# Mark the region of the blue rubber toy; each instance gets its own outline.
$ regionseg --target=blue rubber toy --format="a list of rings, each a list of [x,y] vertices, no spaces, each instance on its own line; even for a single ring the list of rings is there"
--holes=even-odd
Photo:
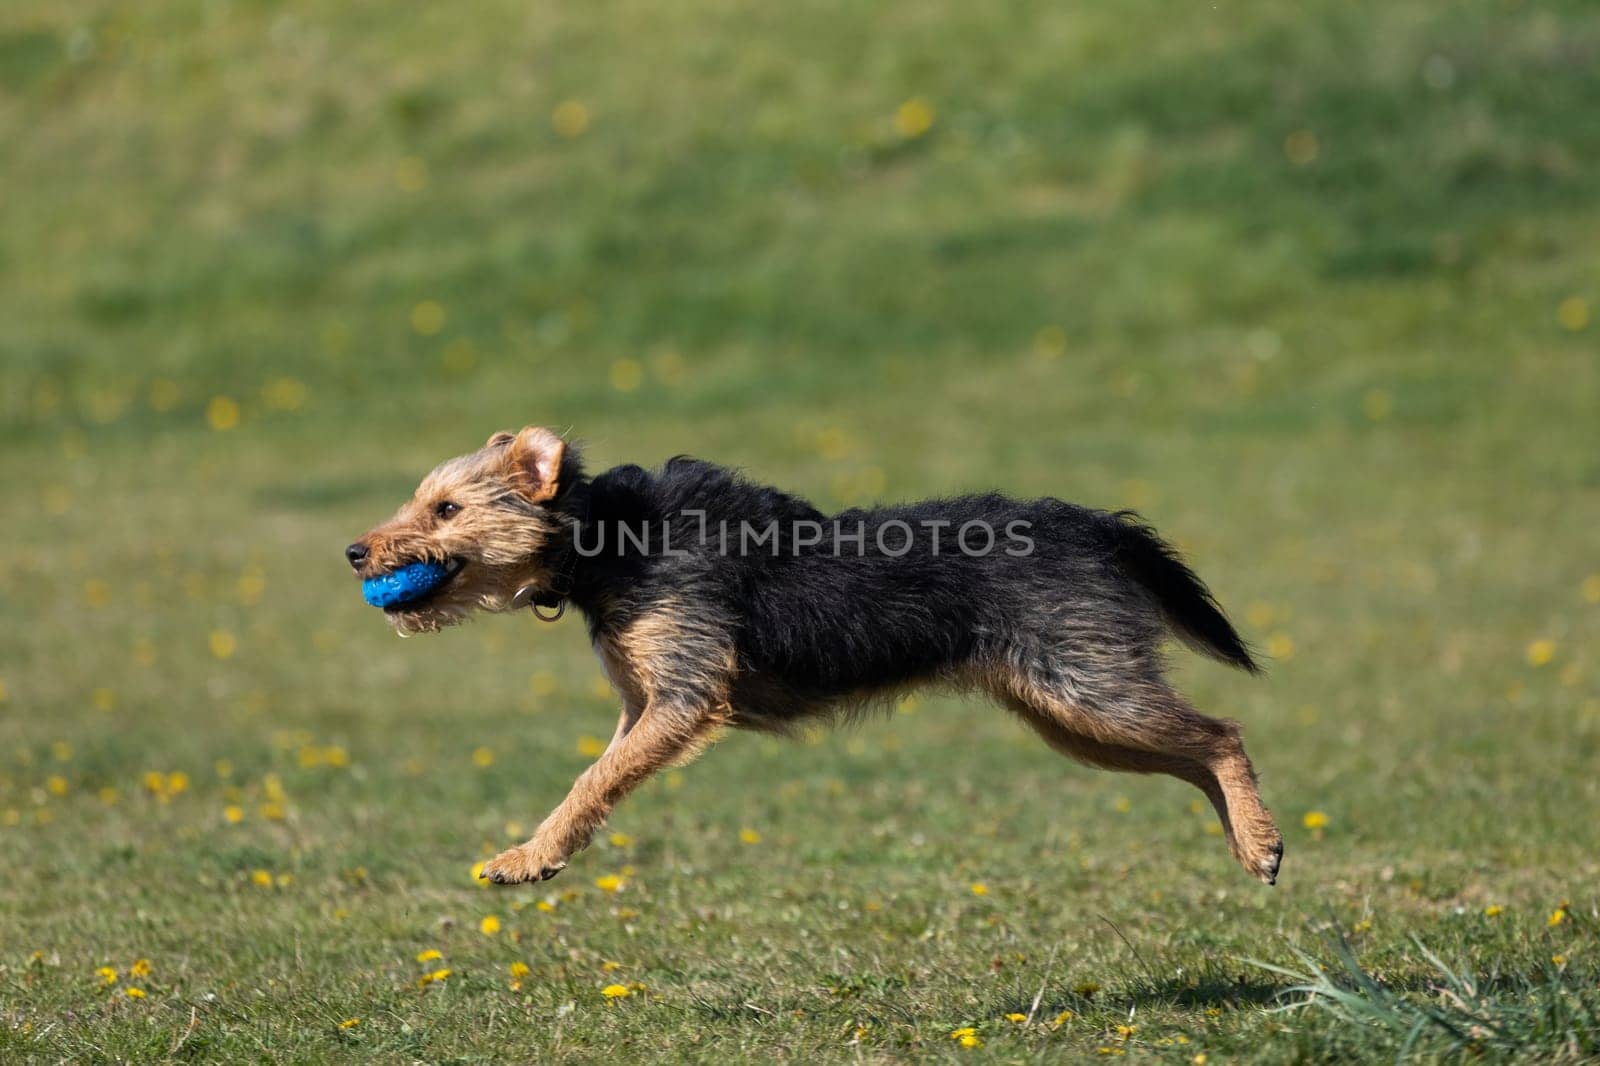
[[[399,606],[420,598],[436,589],[451,573],[449,568],[439,563],[424,561],[413,563],[381,575],[363,580],[362,586],[363,596],[368,604],[382,608]]]

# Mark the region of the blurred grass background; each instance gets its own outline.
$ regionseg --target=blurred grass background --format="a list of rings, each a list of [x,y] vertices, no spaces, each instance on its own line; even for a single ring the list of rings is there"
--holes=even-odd
[[[1352,1052],[1346,1028],[1265,1010],[1282,982],[1237,960],[1314,950],[1336,929],[1398,987],[1427,991],[1413,935],[1482,976],[1558,968],[1593,986],[1600,694],[1600,433],[1600,77],[1600,12],[1582,2],[1117,4],[517,5],[415,8],[320,2],[78,3],[0,7],[0,679],[0,1050],[37,1059],[316,1059],[347,1051],[430,1061],[577,1057],[1046,1060],[1103,1049],[1162,1060],[1319,1059]],[[1180,677],[1202,707],[1239,718],[1289,842],[1282,885],[1269,893],[1242,878],[1180,784],[1094,773],[1062,762],[993,709],[942,697],[805,746],[737,737],[640,794],[549,892],[487,894],[467,870],[556,802],[613,716],[579,627],[500,618],[402,645],[361,601],[338,553],[440,459],[527,422],[571,430],[597,467],[693,452],[835,505],[990,488],[1140,509],[1185,548],[1274,668],[1262,683],[1186,660]]]

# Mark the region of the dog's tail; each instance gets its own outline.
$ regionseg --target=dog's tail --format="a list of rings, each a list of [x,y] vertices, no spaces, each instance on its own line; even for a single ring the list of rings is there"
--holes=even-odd
[[[1204,583],[1183,561],[1176,549],[1162,539],[1133,512],[1124,511],[1106,515],[1116,564],[1130,577],[1152,595],[1175,636],[1192,649],[1256,675],[1260,668]]]

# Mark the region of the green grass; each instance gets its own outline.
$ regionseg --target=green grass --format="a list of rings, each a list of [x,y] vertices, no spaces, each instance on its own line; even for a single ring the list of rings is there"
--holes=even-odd
[[[1600,258],[1600,13],[1581,3],[1033,4],[521,6],[81,2],[0,6],[0,802],[0,1057],[9,1060],[428,1061],[1056,1061],[1108,1051],[1166,1062],[1581,1058],[1593,1054],[1600,870],[1600,560]],[[1180,542],[1273,665],[1263,681],[1184,657],[1179,679],[1201,707],[1238,718],[1288,840],[1281,885],[1265,890],[1235,868],[1184,785],[1076,768],[991,707],[943,697],[807,744],[734,736],[629,800],[604,838],[545,889],[479,889],[468,871],[553,806],[615,719],[578,624],[500,618],[401,644],[363,603],[338,554],[439,459],[528,422],[572,429],[599,465],[695,452],[834,504],[989,488],[1139,509]],[[1482,1038],[1408,1026],[1464,1008],[1496,1022]],[[895,116],[912,99],[931,109],[932,127],[907,137]],[[583,130],[551,121],[564,100],[583,105]]]

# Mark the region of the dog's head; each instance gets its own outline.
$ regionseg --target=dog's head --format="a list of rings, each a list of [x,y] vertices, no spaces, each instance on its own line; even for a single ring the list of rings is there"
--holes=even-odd
[[[444,462],[429,474],[393,518],[363,535],[346,549],[346,558],[363,581],[406,573],[411,564],[432,563],[424,589],[406,591],[383,608],[391,624],[402,634],[435,630],[462,620],[474,609],[501,611],[525,605],[518,591],[548,591],[557,577],[551,556],[564,543],[570,521],[558,509],[563,490],[582,477],[576,456],[559,436],[541,427],[527,427],[518,433],[498,432],[479,451]]]

